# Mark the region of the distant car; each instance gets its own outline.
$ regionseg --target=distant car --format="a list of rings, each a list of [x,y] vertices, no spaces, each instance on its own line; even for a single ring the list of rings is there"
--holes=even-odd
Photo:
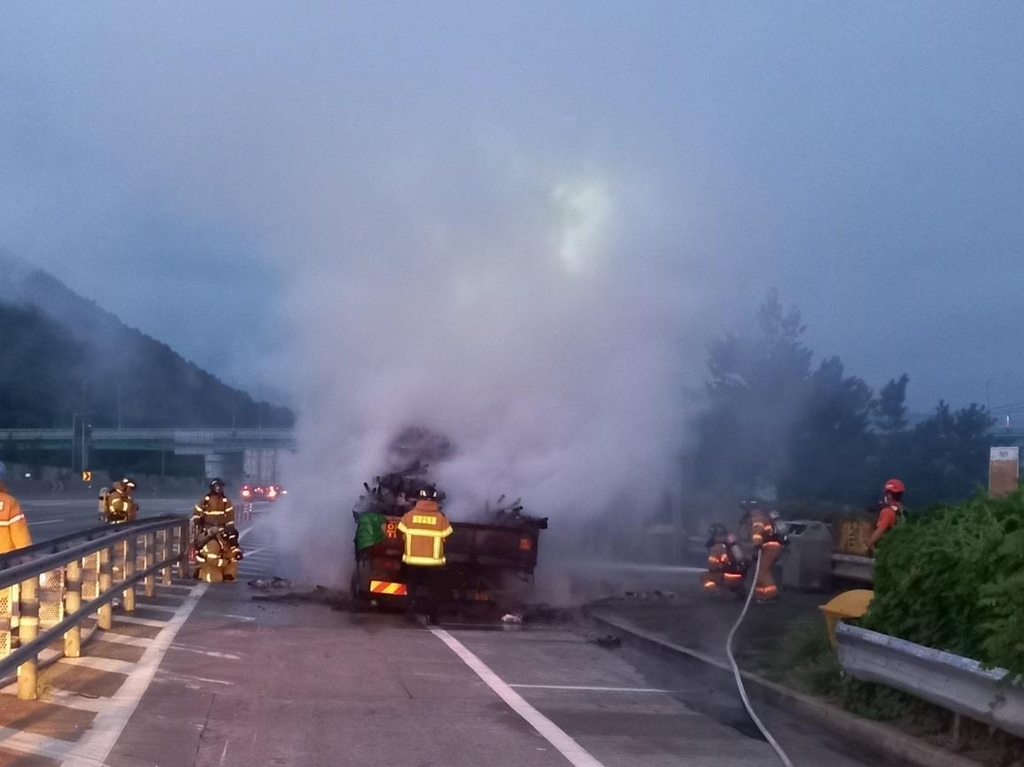
[[[257,485],[244,484],[241,491],[242,500],[246,502],[263,501],[275,501],[281,496],[287,494],[287,491],[277,484]]]
[[[280,485],[274,484],[270,484],[257,489],[262,489],[262,494],[264,499],[270,501],[275,501],[281,496],[287,494],[287,491],[283,489]]]

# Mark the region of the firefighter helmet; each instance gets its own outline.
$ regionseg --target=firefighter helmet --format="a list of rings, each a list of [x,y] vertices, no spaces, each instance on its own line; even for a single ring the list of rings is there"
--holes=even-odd
[[[137,485],[136,484],[133,478],[127,476],[119,480],[123,490],[128,490],[135,489]]]
[[[210,480],[209,486],[210,492],[214,494],[222,494],[224,490],[224,483],[222,479],[218,477],[216,477]]]
[[[714,523],[709,528],[709,535],[714,539],[727,536],[728,532],[726,526],[721,523]]]
[[[905,485],[900,479],[892,478],[885,482],[884,487],[884,492],[896,495],[902,495],[905,491]]]

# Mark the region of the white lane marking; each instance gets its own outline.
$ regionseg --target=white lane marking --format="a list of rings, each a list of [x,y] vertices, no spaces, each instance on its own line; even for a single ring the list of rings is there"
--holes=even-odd
[[[63,762],[63,767],[93,767],[104,764],[107,758],[151,683],[167,650],[207,589],[208,584],[201,582],[196,584],[176,615],[172,617],[150,644],[136,665],[134,671],[108,701],[104,710],[98,713],[91,726],[80,738],[69,758]]]
[[[655,688],[640,688],[618,687],[562,685],[530,684],[508,684],[509,687],[517,689],[558,690],[569,691],[584,691],[607,692],[636,693],[673,693],[677,691],[667,689]]]
[[[52,524],[62,523],[66,520],[63,519],[59,519],[55,520],[30,520],[29,523],[30,527]]]
[[[236,620],[245,621],[254,621],[257,619],[252,616],[246,616],[235,614],[222,614],[221,618],[222,617]]]
[[[203,655],[209,657],[221,659],[236,660],[240,660],[241,656],[235,654],[216,651],[206,650],[180,645],[171,645],[170,650],[184,651]]]
[[[188,684],[188,682],[197,682],[205,684],[216,684],[230,686],[234,683],[227,681],[214,679],[167,672],[161,672],[161,676],[155,680],[158,682],[165,683],[181,683]]]
[[[180,606],[172,606],[152,604],[145,604],[140,602],[136,602],[136,610],[146,610],[162,612],[174,613],[178,610]]]
[[[604,767],[601,763],[581,746],[570,736],[553,722],[532,706],[466,647],[444,629],[429,627],[430,632],[438,638],[478,675],[485,684],[553,746],[575,767]]]
[[[87,668],[105,672],[116,673],[126,675],[130,674],[136,668],[136,664],[125,661],[93,656],[82,656],[75,658],[65,658],[60,662],[62,664]]]
[[[152,640],[147,637],[135,636],[117,633],[112,630],[108,631],[98,630],[94,637],[94,641],[106,642],[123,645],[141,647],[147,647]]]
[[[0,727],[0,740],[5,748],[27,754],[46,757],[57,760],[67,757],[75,746],[74,742],[49,737],[6,727]]]
[[[115,622],[122,622],[130,624],[146,626],[150,627],[163,628],[168,625],[166,621],[155,620],[144,618],[140,618],[130,615],[126,615],[118,614],[115,619]]]

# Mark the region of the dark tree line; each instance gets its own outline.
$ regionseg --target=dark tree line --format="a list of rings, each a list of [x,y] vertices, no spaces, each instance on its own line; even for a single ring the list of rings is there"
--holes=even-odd
[[[848,374],[838,356],[823,359],[815,366],[813,353],[802,340],[805,329],[798,310],[785,311],[774,289],[757,311],[755,331],[745,334],[728,334],[710,343],[708,363],[710,407],[696,420],[698,438],[687,463],[691,486],[698,497],[723,500],[749,494],[775,494],[781,503],[861,506],[878,495],[883,480],[896,475],[908,483],[908,500],[914,507],[966,498],[985,482],[992,421],[986,408],[975,404],[955,411],[941,401],[930,416],[911,426],[905,402],[909,379],[905,373],[891,380],[876,394],[861,378]]]

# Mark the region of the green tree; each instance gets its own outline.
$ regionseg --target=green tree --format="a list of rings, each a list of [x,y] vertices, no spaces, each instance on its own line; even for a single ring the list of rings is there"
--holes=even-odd
[[[875,440],[869,429],[873,407],[872,391],[861,378],[846,375],[843,364],[836,356],[823,360],[807,382],[806,394],[789,439],[787,470],[780,481],[780,494],[789,501],[838,501],[858,496],[869,477],[869,459],[875,447]]]
[[[905,405],[906,393],[910,377],[905,373],[898,379],[891,379],[879,392],[876,405],[874,424],[877,429],[884,434],[893,434],[901,432],[909,425],[906,416],[907,409]]]
[[[691,464],[694,485],[713,494],[743,495],[756,492],[776,483],[787,459],[786,451],[793,423],[800,411],[811,371],[812,352],[801,341],[804,330],[799,311],[784,309],[774,288],[757,310],[755,327],[747,334],[730,333],[710,343],[707,363],[710,379],[707,385],[711,405],[698,421],[698,441]]]
[[[954,411],[941,400],[933,415],[910,430],[905,453],[892,459],[895,473],[904,477],[908,487],[908,500],[918,507],[940,502],[959,502],[969,497],[985,484],[990,442],[989,431],[994,421],[985,407],[976,404]]]

